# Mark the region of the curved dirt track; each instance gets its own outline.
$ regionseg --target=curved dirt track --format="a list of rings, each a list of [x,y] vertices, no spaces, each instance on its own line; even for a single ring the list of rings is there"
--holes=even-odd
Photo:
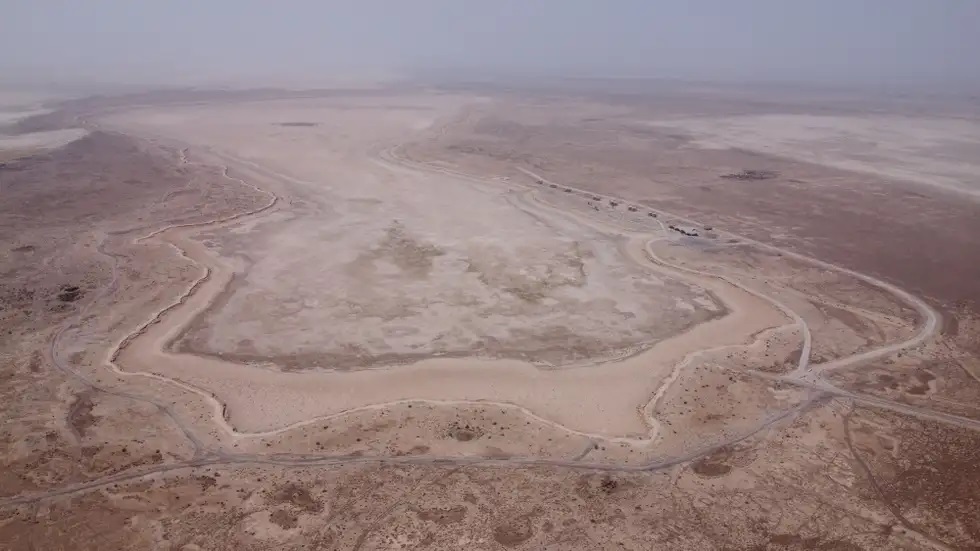
[[[789,420],[825,400],[825,395],[815,395],[794,407],[769,416],[752,429],[719,442],[706,445],[680,456],[631,465],[584,461],[580,459],[557,459],[515,456],[506,458],[410,455],[316,454],[248,454],[219,451],[207,453],[189,460],[143,468],[137,468],[86,482],[68,485],[52,490],[0,500],[0,509],[39,502],[85,492],[128,481],[134,481],[169,473],[209,466],[226,466],[235,465],[291,467],[295,468],[356,465],[363,464],[437,466],[470,466],[506,469],[544,467],[555,467],[578,470],[615,473],[633,473],[654,472],[692,461],[748,439],[779,423]]]
[[[815,371],[821,372],[840,368],[883,357],[902,350],[916,346],[937,335],[941,327],[939,313],[920,298],[888,282],[844,267],[797,253],[739,235],[727,232],[718,232],[720,236],[727,236],[763,249],[770,250],[795,259],[829,270],[849,275],[888,292],[903,302],[913,307],[924,319],[916,335],[909,339],[875,348],[864,352],[813,365]],[[694,220],[655,208],[643,207],[653,212],[697,226],[703,225]],[[619,198],[588,191],[563,184],[558,184],[577,193],[625,202]],[[529,170],[519,167],[518,169],[531,177],[546,183],[554,183]],[[793,311],[770,297],[765,297],[786,312]],[[807,371],[808,363],[801,361],[798,371]],[[805,323],[800,317],[797,322],[805,327]]]

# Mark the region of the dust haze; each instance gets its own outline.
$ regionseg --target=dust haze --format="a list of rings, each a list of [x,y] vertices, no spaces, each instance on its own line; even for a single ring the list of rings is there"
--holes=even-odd
[[[925,3],[912,0],[853,2],[842,0],[793,4],[771,0],[752,0],[735,4],[721,0],[700,0],[696,2],[627,0],[600,7],[587,0],[527,2],[458,2],[435,0],[414,3],[313,1],[303,0],[274,4],[259,1],[155,2],[127,5],[98,0],[91,2],[7,3],[0,25],[0,70],[5,81],[19,78],[113,84],[189,84],[310,85],[342,78],[389,78],[433,70],[486,75],[490,73],[548,76],[583,76],[840,83],[926,85],[977,84],[980,77],[972,52],[980,51],[980,8],[969,0],[947,0]]]
[[[775,2],[433,2],[285,2],[8,3],[0,16],[0,549],[665,549],[973,549],[980,543],[980,107],[974,51],[980,51],[980,8],[968,1]]]

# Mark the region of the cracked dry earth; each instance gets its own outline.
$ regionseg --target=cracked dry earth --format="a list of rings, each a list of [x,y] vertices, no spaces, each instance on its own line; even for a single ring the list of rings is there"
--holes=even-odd
[[[65,146],[10,153],[0,168],[2,445],[0,548],[21,549],[969,549],[980,546],[980,413],[977,409],[980,330],[962,236],[928,251],[947,285],[932,288],[910,262],[897,262],[908,246],[881,233],[867,236],[870,255],[854,257],[857,235],[834,254],[816,228],[751,203],[742,187],[765,184],[789,208],[805,198],[826,213],[843,201],[882,224],[943,210],[965,235],[980,209],[945,190],[914,187],[921,203],[881,212],[838,191],[847,164],[815,165],[790,151],[779,158],[703,144],[712,130],[695,98],[640,105],[571,95],[558,103],[485,91],[428,94],[378,90],[295,99],[286,92],[141,95],[65,102],[57,112],[21,121],[21,130],[48,130],[76,120],[90,132]],[[729,201],[697,201],[691,165],[712,173]],[[712,101],[725,140],[731,110],[745,126],[755,105]],[[692,137],[677,134],[694,110],[701,114]],[[635,125],[669,113],[682,122]]]

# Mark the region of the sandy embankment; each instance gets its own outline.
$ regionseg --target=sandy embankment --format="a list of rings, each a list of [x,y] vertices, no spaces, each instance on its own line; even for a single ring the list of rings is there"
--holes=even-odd
[[[19,121],[37,115],[42,115],[50,112],[49,110],[39,109],[18,109],[6,108],[0,103],[0,151],[27,151],[44,150],[58,148],[87,135],[89,131],[79,128],[74,128],[19,134],[8,134],[10,127]],[[4,100],[0,95],[0,101]]]
[[[639,355],[608,364],[544,371],[530,363],[513,360],[453,359],[430,359],[395,368],[340,372],[285,372],[213,359],[165,352],[166,345],[214,300],[231,280],[233,268],[190,237],[200,229],[176,229],[155,237],[175,245],[200,266],[210,268],[210,274],[183,303],[166,314],[120,352],[116,363],[127,372],[148,372],[176,379],[211,392],[227,407],[228,427],[244,433],[260,433],[278,430],[359,409],[407,401],[423,401],[448,404],[464,402],[507,404],[576,432],[592,435],[646,439],[654,429],[641,413],[676,364],[700,350],[747,343],[757,332],[788,323],[785,317],[766,302],[716,278],[695,276],[653,264],[641,251],[646,240],[634,237],[630,246],[634,260],[671,276],[691,280],[712,292],[727,305],[730,313],[661,342]]]

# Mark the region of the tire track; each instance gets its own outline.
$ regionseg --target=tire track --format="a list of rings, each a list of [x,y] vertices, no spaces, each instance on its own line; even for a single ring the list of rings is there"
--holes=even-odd
[[[289,468],[326,467],[364,465],[492,468],[509,469],[532,468],[557,468],[614,473],[651,473],[665,470],[697,459],[759,435],[780,423],[792,421],[806,411],[827,401],[827,395],[817,394],[792,408],[767,417],[758,426],[719,442],[706,445],[681,456],[632,465],[527,457],[495,458],[443,456],[338,455],[322,454],[235,454],[219,452],[195,459],[147,468],[140,468],[81,483],[68,485],[52,490],[0,500],[0,510],[62,498],[97,490],[117,484],[136,481],[163,474],[209,466],[269,466]],[[579,457],[585,457],[588,453],[581,453]]]

